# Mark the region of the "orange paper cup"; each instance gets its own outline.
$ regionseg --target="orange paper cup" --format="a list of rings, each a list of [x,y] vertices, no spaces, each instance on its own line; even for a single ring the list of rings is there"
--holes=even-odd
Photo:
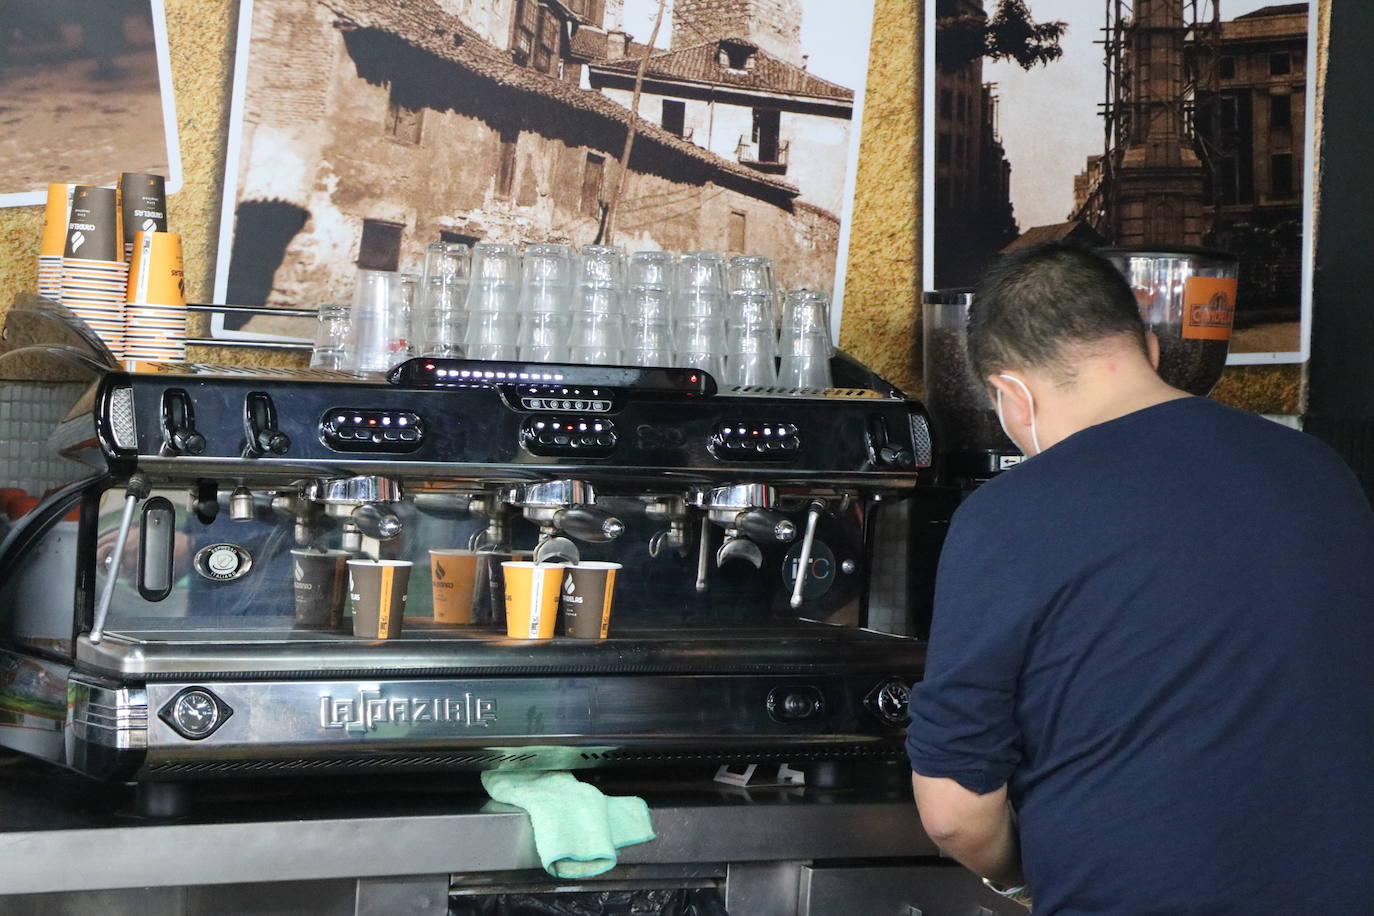
[[[134,237],[128,284],[128,302],[132,304],[153,304],[167,306],[183,306],[186,300],[181,236],[176,233],[139,231]]]
[[[548,639],[554,637],[560,588],[564,568],[564,564],[537,564],[532,562],[508,561],[502,563],[505,581],[505,593],[507,628],[507,636],[514,639]]]

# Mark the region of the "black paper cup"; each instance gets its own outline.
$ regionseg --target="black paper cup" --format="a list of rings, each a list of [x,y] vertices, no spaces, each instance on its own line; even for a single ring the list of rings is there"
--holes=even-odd
[[[362,638],[389,639],[400,635],[407,596],[407,587],[412,565],[411,561],[351,559],[347,561],[349,580],[349,591],[352,604],[354,635]]]
[[[560,598],[565,636],[587,639],[603,639],[607,636],[612,609],[617,572],[622,568],[621,564],[610,562],[585,562],[565,568]]]
[[[66,233],[64,256],[93,261],[124,262],[124,254],[119,201],[119,192],[115,189],[96,186],[77,186],[73,191]]]
[[[125,249],[125,259],[129,260],[129,252],[137,232],[166,232],[168,227],[166,212],[165,178],[156,174],[126,172],[120,175],[122,237]]]
[[[352,555],[345,551],[334,550],[322,551],[298,549],[291,551],[293,563],[293,585],[295,600],[295,625],[304,628],[339,628],[348,591],[348,578],[347,561]]]

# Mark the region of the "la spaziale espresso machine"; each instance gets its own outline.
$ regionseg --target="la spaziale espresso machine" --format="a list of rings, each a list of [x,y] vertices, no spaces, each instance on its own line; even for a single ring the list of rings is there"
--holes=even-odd
[[[49,441],[85,470],[17,523],[0,549],[0,743],[100,779],[158,783],[238,776],[467,770],[514,766],[568,769],[657,762],[812,762],[899,757],[908,685],[921,676],[925,648],[913,618],[914,576],[904,513],[930,479],[934,453],[925,409],[855,363],[837,358],[837,388],[822,390],[722,390],[700,371],[414,359],[384,378],[338,373],[169,365],[152,374],[126,374],[78,343],[37,345],[6,356],[11,365],[30,360],[29,377],[93,378]],[[489,607],[468,626],[436,625],[430,611],[428,549],[454,547],[622,563],[608,639],[508,640],[498,608]],[[294,621],[291,550],[305,545],[415,561],[402,633],[390,640],[354,638],[350,628],[299,628]],[[17,308],[10,321],[48,321]]]

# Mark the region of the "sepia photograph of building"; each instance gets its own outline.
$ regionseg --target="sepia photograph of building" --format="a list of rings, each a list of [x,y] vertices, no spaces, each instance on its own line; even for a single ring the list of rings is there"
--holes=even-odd
[[[972,285],[997,254],[1034,243],[1063,240],[1090,246],[1152,247],[1198,246],[1229,251],[1241,260],[1232,353],[1292,353],[1302,349],[1304,185],[1309,169],[1307,127],[1310,4],[1235,0],[1030,0],[1022,5],[995,0],[938,0],[935,31],[936,117],[932,154],[935,164],[935,285],[942,287]],[[1029,14],[1019,30],[1006,28],[1011,5]],[[1007,34],[1028,35],[1022,48],[997,44]]]
[[[835,7],[820,0],[666,0],[657,41],[649,43],[660,0],[252,0],[249,43],[238,51],[245,87],[228,174],[216,302],[304,306],[348,300],[357,268],[412,269],[432,241],[613,243],[630,250],[714,250],[774,257],[780,284],[829,290],[834,286],[856,119],[856,84],[866,72],[871,3],[847,4],[848,31],[834,29]],[[622,182],[621,159],[631,130],[634,144]],[[828,36],[819,49],[810,44],[817,31]],[[638,80],[638,119],[630,115]]]

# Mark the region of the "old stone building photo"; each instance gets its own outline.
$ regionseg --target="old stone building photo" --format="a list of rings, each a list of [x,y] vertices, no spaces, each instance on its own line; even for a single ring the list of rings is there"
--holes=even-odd
[[[648,44],[658,0],[252,0],[249,43],[238,51],[246,85],[229,166],[216,302],[305,306],[348,300],[357,268],[414,269],[431,241],[612,243],[634,250],[714,250],[772,255],[782,285],[830,290],[835,282],[855,121],[856,89],[812,72],[806,25],[808,11],[834,14],[819,0],[667,0],[657,43]],[[837,35],[820,51],[864,73],[871,2],[854,4],[854,36]],[[620,164],[630,130],[635,138],[623,184]],[[639,81],[638,119],[629,111]]]
[[[1198,246],[1229,251],[1240,259],[1232,353],[1298,354],[1303,346],[1303,258],[1308,246],[1304,192],[1310,170],[1307,99],[1314,75],[1309,69],[1311,6],[1307,3],[1273,3],[1257,0],[1029,0],[1019,6],[1021,22],[1007,0],[939,0],[935,5],[935,123],[933,132],[935,285],[970,286],[998,253],[1053,239],[1136,248]],[[1008,35],[1020,36],[1018,46],[1005,44]],[[1052,26],[1053,38],[1035,30]]]

